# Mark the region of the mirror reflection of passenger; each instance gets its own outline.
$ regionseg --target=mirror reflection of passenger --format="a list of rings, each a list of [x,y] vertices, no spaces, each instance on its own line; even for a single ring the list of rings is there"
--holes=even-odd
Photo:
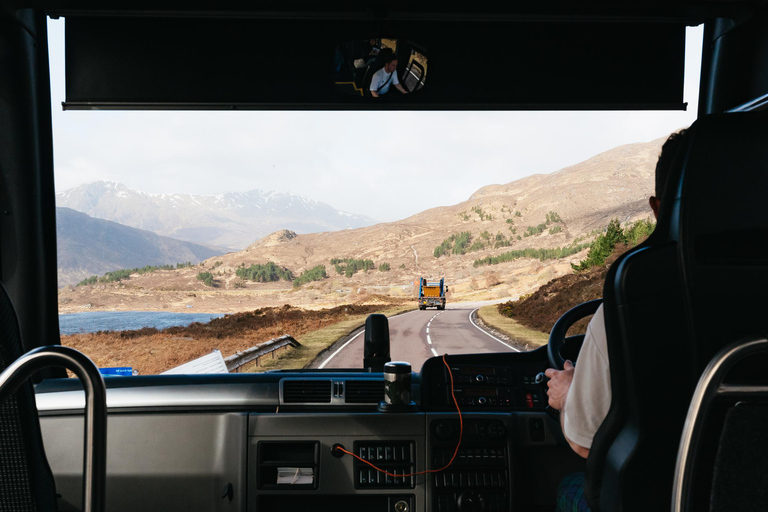
[[[390,86],[395,86],[403,95],[408,93],[399,82],[396,71],[398,62],[396,55],[392,54],[386,57],[384,66],[373,75],[370,86],[370,92],[373,97],[379,97],[385,94],[390,90]]]
[[[369,60],[373,59],[377,56],[380,51],[380,48],[377,39],[369,39],[367,44],[365,53],[364,57]]]

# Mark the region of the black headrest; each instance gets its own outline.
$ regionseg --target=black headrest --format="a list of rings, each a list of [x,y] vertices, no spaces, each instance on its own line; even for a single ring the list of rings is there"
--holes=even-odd
[[[768,222],[766,211],[766,193],[768,189],[768,116],[761,113],[735,113],[702,118],[693,125],[689,149],[685,159],[682,184],[678,189],[675,199],[680,202],[682,239],[688,245],[697,245],[698,258],[719,260],[723,259],[742,262],[744,257],[750,255],[749,249],[755,246],[749,240],[764,241]],[[761,237],[746,237],[736,251],[726,250],[721,243],[711,243],[720,241],[719,236],[727,234],[730,241],[735,241],[739,233],[764,235]],[[768,253],[763,252],[756,258],[760,261],[768,261]]]
[[[732,340],[764,332],[765,312],[768,307],[768,296],[764,292],[768,282],[768,116],[763,113],[733,113],[702,118],[693,125],[691,138],[673,207],[679,220],[676,227],[686,291],[691,309],[691,323],[699,356],[699,368],[703,367],[717,350]]]

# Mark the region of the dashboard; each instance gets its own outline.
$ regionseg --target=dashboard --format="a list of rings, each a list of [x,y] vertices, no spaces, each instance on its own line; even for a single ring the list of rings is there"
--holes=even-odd
[[[547,367],[545,351],[539,350],[527,353],[456,355],[429,359],[413,378],[412,395],[418,407],[410,412],[381,412],[377,407],[384,394],[383,373],[361,371],[287,371],[221,376],[155,376],[108,379],[107,502],[108,510],[207,510],[224,511],[297,510],[436,511],[497,511],[538,509],[534,500],[553,495],[559,475],[550,474],[553,461],[560,470],[578,469],[579,460],[567,449],[557,422],[545,412],[546,398],[543,385],[535,383],[535,376]],[[82,486],[83,392],[73,378],[39,383],[36,393],[45,448],[56,481],[60,510],[80,510]],[[544,501],[541,511],[553,505]]]

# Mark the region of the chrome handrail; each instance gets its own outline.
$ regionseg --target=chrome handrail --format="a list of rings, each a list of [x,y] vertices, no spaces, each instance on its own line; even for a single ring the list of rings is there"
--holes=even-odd
[[[724,348],[711,360],[701,376],[693,395],[686,418],[678,452],[674,476],[671,508],[673,512],[683,512],[689,510],[692,490],[691,482],[693,474],[695,454],[701,439],[703,424],[708,408],[715,397],[721,394],[721,382],[730,369],[738,362],[748,356],[763,351],[768,351],[768,340],[764,338],[745,341],[739,341]],[[732,386],[722,390],[729,395],[737,394],[738,387]],[[747,386],[743,388],[743,394],[748,394],[754,391],[752,386]]]
[[[82,382],[85,393],[85,416],[83,490],[83,512],[103,512],[105,508],[106,452],[107,421],[106,390],[103,378],[95,364],[85,355],[72,348],[60,346],[44,346],[33,350],[25,354],[8,366],[0,375],[0,401],[7,399],[24,382],[36,372],[44,368],[54,366],[63,367],[73,372]]]

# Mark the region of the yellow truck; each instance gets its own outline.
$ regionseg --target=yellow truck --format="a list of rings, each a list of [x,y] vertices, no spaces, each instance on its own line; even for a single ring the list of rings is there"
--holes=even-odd
[[[425,278],[420,278],[418,302],[420,311],[430,307],[435,307],[439,310],[445,310],[446,298],[445,296],[447,289],[444,284],[444,278],[442,278],[438,281],[429,281]]]

